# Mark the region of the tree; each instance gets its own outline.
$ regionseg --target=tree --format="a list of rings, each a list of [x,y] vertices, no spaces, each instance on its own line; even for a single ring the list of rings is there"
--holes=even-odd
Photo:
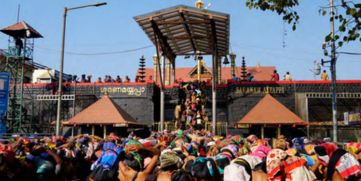
[[[334,5],[336,9],[334,16],[335,23],[337,22],[337,27],[334,38],[334,42],[335,40],[340,48],[345,42],[356,41],[361,41],[360,35],[361,29],[361,24],[360,20],[361,16],[361,3],[355,3],[355,1],[350,1],[340,0],[335,3],[342,3]],[[292,24],[292,30],[295,31],[300,17],[295,9],[299,4],[299,0],[246,0],[246,6],[251,9],[259,9],[263,11],[268,11],[275,12],[282,16],[283,20],[289,24]],[[321,7],[320,12],[323,16],[327,15],[328,10],[329,12],[330,7]],[[326,43],[333,41],[333,40],[330,34],[324,37]],[[330,21],[334,20],[330,18]]]

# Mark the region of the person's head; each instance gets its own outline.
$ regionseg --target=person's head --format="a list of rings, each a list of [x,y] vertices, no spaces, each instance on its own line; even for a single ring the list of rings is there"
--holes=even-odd
[[[327,166],[333,153],[337,150],[337,146],[336,146],[332,143],[324,143],[314,147],[314,150],[316,154],[318,159],[321,163],[322,165]]]
[[[323,70],[323,73],[326,73],[326,70]]]
[[[231,144],[230,145],[226,145],[228,146],[222,148],[221,151],[222,153],[227,154],[228,154],[234,158],[236,158],[238,155],[238,149],[239,149],[237,145]]]
[[[287,142],[285,137],[282,135],[281,135],[275,140],[274,147],[275,148],[283,150],[286,150],[287,146]]]
[[[138,172],[143,170],[143,160],[138,153],[130,153],[126,155],[126,157],[125,162],[127,166],[135,171],[137,171]]]
[[[220,180],[220,174],[218,170],[217,166],[214,160],[211,158],[198,157],[192,164],[191,169],[191,175],[198,180]]]
[[[274,70],[274,73],[277,73],[277,70]]]
[[[178,157],[176,152],[172,151],[167,151],[161,155],[160,158],[160,166],[161,170],[166,171],[172,171],[177,170],[180,166],[181,168],[181,159]]]
[[[191,181],[192,179],[188,173],[186,171],[182,170],[179,170],[175,171],[172,175],[171,180],[174,181]]]
[[[287,72],[286,72],[287,75],[291,73]]]

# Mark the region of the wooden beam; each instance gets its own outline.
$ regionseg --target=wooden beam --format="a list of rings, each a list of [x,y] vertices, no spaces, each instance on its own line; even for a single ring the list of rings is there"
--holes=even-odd
[[[161,31],[154,20],[151,20],[151,22],[153,29],[154,33],[156,36],[158,40],[163,53],[167,58],[172,60],[175,59],[176,56],[169,45],[166,38]]]
[[[180,36],[173,37],[171,38],[180,40],[189,39],[208,39],[208,37],[200,35],[195,35],[191,36],[187,35],[182,35]]]
[[[158,25],[169,24],[175,25],[184,24],[209,24],[209,20],[190,20],[192,21],[186,20],[188,21],[184,20],[183,21],[177,20],[169,20],[167,21],[157,22]]]
[[[213,19],[211,19],[211,34],[212,42],[211,46],[213,51],[214,51],[214,54],[216,54],[217,50],[217,33],[215,23]]]
[[[192,47],[195,54],[197,50],[197,49],[194,41],[192,37],[192,34],[188,24],[183,24],[184,27],[187,33],[190,38],[191,39],[189,39],[192,45]],[[183,12],[180,12],[181,19],[184,21],[186,21],[186,20],[185,16]]]

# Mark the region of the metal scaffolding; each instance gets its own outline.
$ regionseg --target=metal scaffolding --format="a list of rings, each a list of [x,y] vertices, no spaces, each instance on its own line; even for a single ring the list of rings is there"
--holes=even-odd
[[[3,34],[9,35],[9,42],[8,49],[3,52],[5,57],[5,65],[2,71],[9,72],[11,76],[10,79],[10,93],[9,110],[7,118],[7,132],[12,133],[16,133],[27,132],[24,126],[25,120],[31,121],[31,118],[28,118],[28,112],[24,106],[24,83],[30,82],[30,76],[26,77],[25,72],[30,69],[33,69],[33,58],[34,38],[42,38],[42,35],[29,25],[23,21],[10,26],[0,30]]]

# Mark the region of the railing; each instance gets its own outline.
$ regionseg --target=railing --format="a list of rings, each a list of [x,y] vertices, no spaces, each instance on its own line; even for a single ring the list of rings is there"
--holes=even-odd
[[[33,51],[31,47],[27,46],[23,48],[25,48],[25,52],[24,50],[21,50],[20,55],[18,55],[18,49],[15,47],[9,47],[7,51],[5,51],[5,55],[9,57],[22,57],[30,59],[32,59],[32,53]]]

